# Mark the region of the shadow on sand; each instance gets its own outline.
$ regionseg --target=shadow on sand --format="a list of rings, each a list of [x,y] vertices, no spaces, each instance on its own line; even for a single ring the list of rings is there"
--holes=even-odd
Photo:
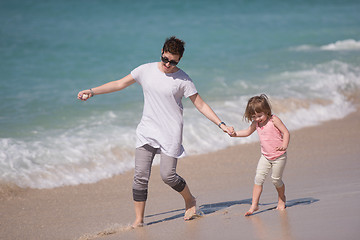
[[[309,198],[300,198],[302,199],[297,199],[286,201],[286,208],[288,208],[299,205],[308,205],[319,201],[319,199]],[[272,210],[276,209],[276,206],[269,208],[259,211],[256,212],[248,216],[251,216],[259,214]],[[274,203],[262,204],[258,204],[261,206],[271,205],[276,204],[274,205],[278,204],[275,202]]]
[[[204,216],[226,209],[235,205],[239,205],[246,204],[251,205],[251,199],[245,199],[243,200],[222,202],[209,204],[203,204],[198,207],[199,215]],[[153,221],[146,224],[147,225],[151,225],[163,222],[174,220],[179,218],[183,218],[185,209],[180,209],[159,213],[145,216],[145,218],[149,218],[158,216],[163,215],[174,213],[175,215],[158,220]],[[288,208],[299,205],[308,205],[319,201],[319,199],[315,199],[310,197],[308,198],[302,198],[298,199],[290,200],[286,202],[286,207]],[[256,212],[250,216],[255,215],[276,209],[276,205],[275,207],[269,208]],[[260,204],[260,206],[264,206],[278,204],[275,202],[271,203]]]

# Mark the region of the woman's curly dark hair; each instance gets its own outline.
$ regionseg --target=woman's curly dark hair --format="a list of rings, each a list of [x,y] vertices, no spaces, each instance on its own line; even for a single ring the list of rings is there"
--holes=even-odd
[[[163,46],[162,53],[167,52],[168,52],[175,55],[179,55],[181,59],[185,50],[184,45],[185,47],[185,42],[179,39],[174,36],[171,37],[166,39],[166,40]]]

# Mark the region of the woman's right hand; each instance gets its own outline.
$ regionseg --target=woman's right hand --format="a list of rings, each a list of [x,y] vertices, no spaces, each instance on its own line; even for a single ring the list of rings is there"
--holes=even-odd
[[[80,100],[85,101],[89,99],[91,96],[92,98],[92,94],[91,90],[82,90],[84,91],[80,91],[78,94],[77,98]]]

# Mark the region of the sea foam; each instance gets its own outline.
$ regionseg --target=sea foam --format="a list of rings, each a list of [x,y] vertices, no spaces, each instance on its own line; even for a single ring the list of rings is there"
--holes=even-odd
[[[296,51],[344,51],[359,51],[360,49],[360,41],[357,41],[353,39],[348,39],[344,40],[340,40],[333,43],[328,44],[320,46],[308,45],[302,45],[290,48],[291,50]]]

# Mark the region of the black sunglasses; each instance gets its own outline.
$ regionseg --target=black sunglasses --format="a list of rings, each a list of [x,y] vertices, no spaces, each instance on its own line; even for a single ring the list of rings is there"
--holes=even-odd
[[[161,61],[166,64],[166,63],[170,63],[170,65],[175,66],[180,62],[173,61],[175,60],[170,60],[166,57],[161,56]]]

